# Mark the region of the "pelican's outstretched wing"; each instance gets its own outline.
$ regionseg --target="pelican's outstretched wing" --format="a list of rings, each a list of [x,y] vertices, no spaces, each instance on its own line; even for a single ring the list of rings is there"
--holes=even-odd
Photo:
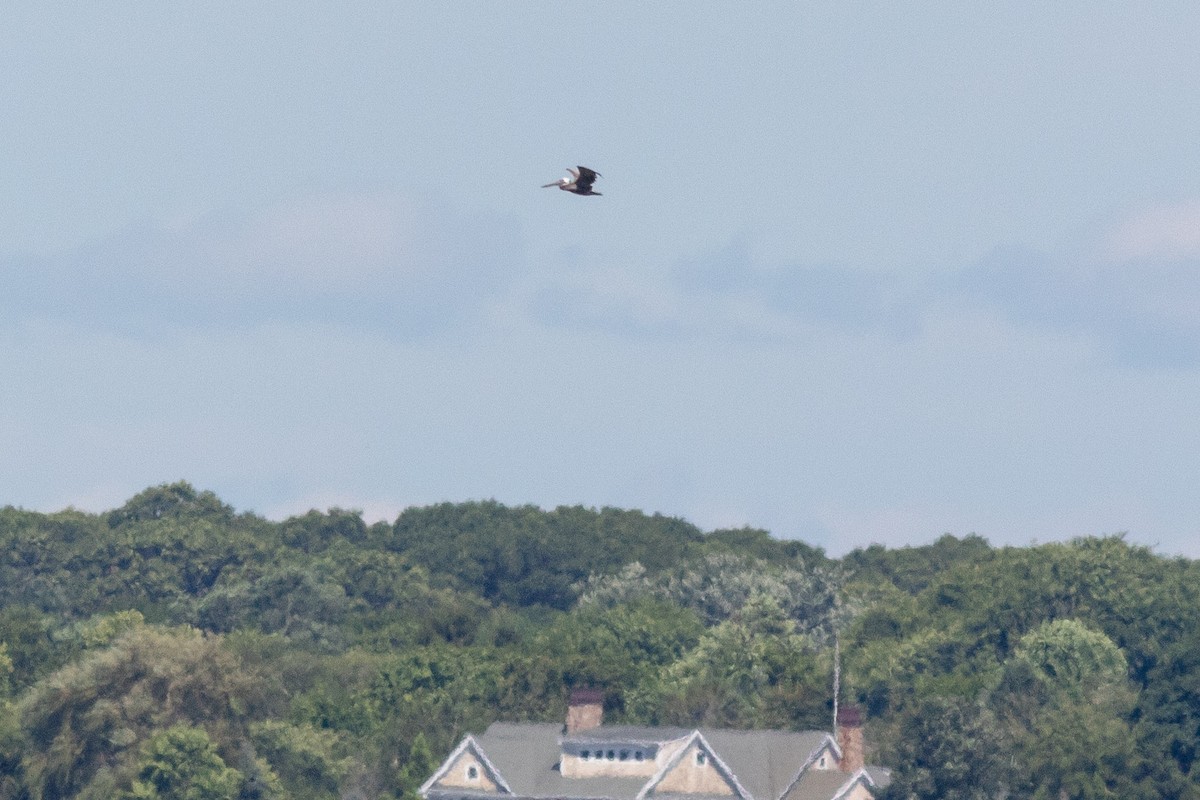
[[[586,191],[590,189],[596,179],[600,174],[589,168],[582,166],[578,166],[578,172],[571,170],[572,173],[576,175],[575,183],[579,189]]]

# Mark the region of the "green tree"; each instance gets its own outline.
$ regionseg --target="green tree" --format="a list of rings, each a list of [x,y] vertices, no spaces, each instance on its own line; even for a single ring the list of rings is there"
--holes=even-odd
[[[450,575],[490,600],[518,606],[542,605],[566,611],[576,601],[578,585],[591,573],[612,573],[632,559],[657,569],[677,562],[690,545],[702,543],[702,532],[682,520],[615,509],[591,510],[578,507],[562,507],[548,513],[533,506],[510,508],[493,501],[480,503],[446,504],[407,510],[399,516],[385,545],[404,554],[434,574]]]
[[[129,800],[234,800],[238,799],[243,780],[242,774],[225,763],[208,735],[203,729],[181,724],[177,724],[152,736],[144,745],[131,790],[126,795]]]
[[[340,647],[344,641],[339,627],[354,607],[343,586],[324,577],[305,565],[284,563],[267,569],[255,579],[246,578],[218,586],[199,603],[197,613],[200,626],[208,630],[227,632],[246,627],[253,627],[265,633],[279,633],[285,636],[302,638],[332,648]]]
[[[1056,690],[1078,699],[1112,687],[1123,685],[1128,681],[1128,666],[1121,650],[1106,635],[1072,619],[1063,619],[1045,623],[1022,638],[1012,657],[1028,664],[1040,678]]]
[[[985,707],[966,699],[930,697],[912,704],[902,712],[888,747],[884,751],[884,761],[894,766],[891,783],[883,793],[884,800],[988,800],[1003,796],[1011,777],[1005,763],[1000,732],[992,715]]]
[[[18,702],[21,723],[30,745],[25,762],[28,782],[35,797],[48,799],[72,797],[101,777],[110,765],[125,763],[138,745],[159,730],[178,723],[205,728],[219,746],[232,754],[242,734],[247,707],[256,693],[255,680],[216,637],[205,636],[193,629],[164,629],[146,625],[124,633],[107,648],[83,654],[81,659],[38,681]]]
[[[825,640],[846,622],[847,612],[839,600],[844,577],[839,569],[825,566],[809,567],[799,560],[781,566],[719,550],[696,559],[685,561],[673,570],[650,573],[638,562],[629,563],[614,575],[592,574],[581,586],[581,605],[610,606],[648,597],[680,605],[696,612],[707,625],[714,625],[738,613],[752,597],[770,597],[796,624],[799,630]]]
[[[337,797],[339,785],[352,768],[352,761],[341,752],[344,747],[340,736],[333,731],[275,721],[267,720],[251,726],[250,733],[255,751],[269,763],[273,772],[279,775],[282,784],[289,795],[297,800],[320,800]]]
[[[547,705],[556,708],[565,687],[588,686],[606,689],[606,714],[620,718],[627,711],[626,696],[647,680],[652,680],[697,644],[704,630],[699,618],[691,611],[666,602],[644,598],[628,604],[602,608],[596,605],[584,605],[569,614],[562,615],[536,635],[526,648],[529,669],[543,669],[547,673],[540,683],[550,688],[551,695],[545,698]]]
[[[220,501],[215,494],[209,491],[198,492],[187,482],[182,481],[171,484],[164,484],[146,489],[128,501],[120,508],[109,513],[107,517],[108,525],[113,528],[134,522],[167,518],[206,518],[229,522],[234,516],[233,509]]]
[[[1048,621],[1021,638],[1007,663],[993,702],[1007,726],[1015,757],[1023,766],[1014,780],[1014,789],[1037,800],[1081,800],[1152,797],[1155,792],[1139,779],[1146,773],[1128,717],[1136,697],[1128,683],[1126,658],[1111,639],[1074,619]]]
[[[8,654],[8,647],[6,642],[0,640],[0,702],[7,700],[11,695],[12,690],[11,679],[13,671],[13,663]]]
[[[418,789],[432,774],[439,764],[433,753],[423,732],[417,734],[411,743],[408,753],[398,773],[397,782],[400,795],[405,800],[419,800]]]
[[[795,621],[787,616],[773,597],[756,594],[731,618],[707,630],[693,648],[664,670],[659,671],[630,694],[635,711],[646,720],[667,724],[742,727],[817,727],[825,724],[830,663],[819,657],[810,637],[797,633]]]
[[[1165,797],[1200,798],[1200,629],[1193,629],[1190,633],[1167,645],[1146,674],[1144,687],[1140,694],[1133,715],[1140,753],[1159,754],[1159,758],[1148,758],[1146,764]]]
[[[1021,762],[1025,768],[1013,787],[1035,800],[1136,800],[1163,797],[1156,789],[1140,780],[1145,774],[1144,759],[1138,752],[1135,738],[1125,717],[1117,710],[1090,702],[1064,698],[1056,702],[1036,717],[1028,735],[1019,748]]]
[[[360,512],[334,508],[323,513],[313,509],[301,516],[292,517],[284,521],[280,527],[282,540],[288,546],[310,553],[320,552],[339,542],[347,542],[358,545],[364,543],[367,538],[367,527]]]
[[[6,698],[0,697],[0,800],[12,800],[23,796],[25,787],[23,757],[27,748],[27,743],[20,727],[19,719],[15,705]]]
[[[857,579],[868,585],[888,583],[906,593],[915,595],[923,590],[951,568],[960,565],[968,565],[978,568],[995,556],[985,538],[973,534],[961,539],[946,533],[931,545],[907,546],[890,550],[879,544],[852,551],[843,560],[844,566],[854,574]]]

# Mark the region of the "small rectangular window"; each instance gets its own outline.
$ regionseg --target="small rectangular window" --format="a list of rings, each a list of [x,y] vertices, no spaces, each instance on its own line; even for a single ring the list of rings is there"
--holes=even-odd
[[[704,765],[706,762],[706,756],[705,752],[701,751],[696,751],[695,761],[697,765]]]
[[[607,760],[611,761],[615,760],[615,750],[608,750],[606,754]]]
[[[588,761],[590,757],[590,750],[583,750],[580,755],[581,760]]]
[[[619,760],[624,761],[628,760],[629,756],[629,750],[621,750],[619,754]]]
[[[644,760],[644,754],[642,750],[637,750],[634,754],[635,761],[640,762]]]

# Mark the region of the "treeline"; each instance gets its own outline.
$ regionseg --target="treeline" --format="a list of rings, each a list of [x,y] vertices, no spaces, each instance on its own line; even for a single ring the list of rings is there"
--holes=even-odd
[[[392,523],[366,524],[357,512],[333,509],[274,522],[235,511],[210,493],[182,483],[149,488],[109,514],[0,509],[0,798],[408,798],[458,738],[497,719],[560,720],[569,686],[604,688],[607,719],[628,723],[829,729],[834,652],[841,651],[842,699],[866,710],[872,761],[894,767],[895,798],[1200,798],[1200,769],[1192,770],[1200,741],[1200,569],[1190,560],[1165,558],[1113,536],[1025,548],[993,548],[979,537],[944,537],[928,547],[860,550],[836,560],[809,546],[748,529],[705,532],[680,519],[616,509],[509,507],[490,501],[408,509]]]

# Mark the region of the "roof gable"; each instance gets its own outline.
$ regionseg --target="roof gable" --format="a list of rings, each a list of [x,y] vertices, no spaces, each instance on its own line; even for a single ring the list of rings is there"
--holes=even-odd
[[[836,770],[842,755],[840,749],[832,736],[825,734],[809,754],[783,791],[778,794],[780,798],[788,797],[794,787],[809,771],[829,771]],[[824,754],[834,757],[834,764],[828,765],[821,763]]]
[[[483,750],[473,735],[467,735],[428,780],[418,790],[423,797],[432,787],[451,787],[513,794],[512,790],[505,779]],[[474,779],[468,777],[468,772],[473,766],[476,770]]]
[[[702,729],[701,732],[748,793],[758,800],[776,800],[784,794],[805,766],[818,761],[821,753],[834,746],[833,738],[826,733],[817,731],[805,731]],[[836,760],[828,765],[835,766]]]
[[[838,791],[830,800],[852,800],[856,793],[855,790],[861,786],[867,796],[874,794],[870,791],[877,785],[865,769],[859,769]]]
[[[660,794],[683,794],[730,795],[746,800],[754,800],[753,796],[743,787],[734,773],[720,757],[700,732],[695,730],[677,751],[647,783],[638,794],[636,800],[640,800]]]
[[[783,800],[854,800],[859,797],[869,797],[876,783],[864,768],[851,775],[838,771],[830,770],[808,769],[800,775],[783,796]]]

